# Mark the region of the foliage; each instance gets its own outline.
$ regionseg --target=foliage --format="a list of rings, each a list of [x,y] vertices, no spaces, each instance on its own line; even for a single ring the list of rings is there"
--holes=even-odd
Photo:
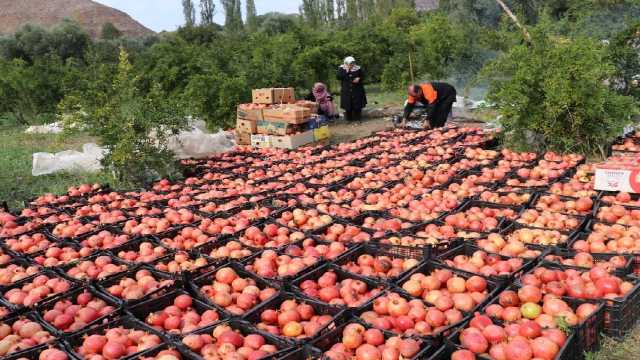
[[[109,22],[103,25],[101,31],[101,38],[105,40],[113,40],[122,37],[122,33],[116,26]]]
[[[610,43],[610,48],[609,59],[615,64],[616,68],[615,85],[619,87],[621,93],[627,95],[632,95],[640,102],[640,21],[630,26],[624,31],[619,33]]]
[[[190,26],[194,26],[196,21],[196,13],[194,4],[192,0],[182,0],[183,11],[183,15],[185,20],[185,26],[190,27]]]
[[[629,123],[631,115],[636,111],[632,98],[619,95],[604,82],[614,74],[614,66],[608,61],[605,47],[599,42],[586,38],[567,39],[549,36],[545,25],[540,25],[533,30],[534,38],[532,45],[517,45],[485,68],[484,74],[490,81],[489,100],[495,103],[498,110],[503,117],[502,122],[510,144],[518,148],[548,149],[565,152],[598,153],[604,155],[604,147]],[[530,140],[537,136],[542,136],[542,143]]]
[[[171,177],[176,175],[176,166],[171,153],[167,146],[167,139],[186,127],[184,114],[180,112],[181,107],[170,99],[166,98],[158,86],[153,86],[147,94],[142,94],[138,88],[133,68],[125,51],[121,49],[117,71],[109,88],[92,90],[90,101],[85,101],[81,98],[69,98],[65,104],[65,129],[86,128],[91,135],[99,137],[101,144],[107,148],[108,154],[103,160],[103,165],[114,173],[121,182],[132,184],[141,184],[149,182],[160,177]]]
[[[201,18],[201,24],[204,25],[211,25],[214,23],[215,5],[212,0],[200,0]]]

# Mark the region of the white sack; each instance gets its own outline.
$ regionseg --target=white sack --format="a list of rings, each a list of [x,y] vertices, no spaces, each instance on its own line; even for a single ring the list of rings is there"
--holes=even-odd
[[[62,133],[63,129],[62,125],[58,122],[54,122],[54,123],[44,125],[32,126],[28,127],[25,131],[25,133],[30,134],[57,134]]]
[[[93,143],[83,144],[83,151],[63,151],[55,154],[49,153],[33,153],[32,175],[37,176],[50,174],[61,171],[76,172],[99,172],[102,168],[100,161],[104,157],[106,150]]]
[[[220,153],[232,150],[236,145],[233,134],[222,130],[214,134],[205,133],[197,126],[188,132],[181,132],[179,135],[168,138],[168,148],[175,153],[176,159],[180,159],[197,158],[195,159],[205,158],[212,154]]]

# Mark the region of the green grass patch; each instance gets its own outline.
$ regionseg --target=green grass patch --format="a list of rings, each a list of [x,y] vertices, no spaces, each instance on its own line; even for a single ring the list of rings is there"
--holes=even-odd
[[[104,173],[93,174],[87,173],[60,173],[36,177],[31,175],[32,165],[32,154],[38,152],[57,152],[65,150],[81,150],[82,144],[97,141],[89,136],[62,137],[57,135],[37,134],[24,134],[25,127],[10,126],[12,127],[0,127],[0,201],[6,201],[12,210],[23,208],[24,201],[45,193],[64,193],[69,186],[85,183],[114,183],[114,178],[108,174]]]

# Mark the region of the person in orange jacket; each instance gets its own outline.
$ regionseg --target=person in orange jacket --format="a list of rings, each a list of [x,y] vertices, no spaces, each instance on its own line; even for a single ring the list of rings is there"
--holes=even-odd
[[[453,104],[456,100],[457,93],[455,87],[449,84],[441,82],[432,82],[416,85],[410,85],[408,91],[408,98],[404,110],[402,121],[402,126],[406,126],[406,122],[409,118],[417,104],[421,104],[426,107],[427,113],[426,119],[428,120],[430,128],[438,128],[444,126],[452,110]]]

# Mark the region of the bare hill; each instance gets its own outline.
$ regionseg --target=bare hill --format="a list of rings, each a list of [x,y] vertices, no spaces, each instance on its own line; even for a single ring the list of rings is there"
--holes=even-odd
[[[0,34],[9,34],[13,33],[25,24],[34,24],[49,28],[59,23],[65,19],[71,19],[80,24],[92,37],[96,38],[100,36],[103,24],[111,23],[127,37],[140,37],[154,33],[136,21],[127,14],[116,9],[88,0],[0,0]]]

